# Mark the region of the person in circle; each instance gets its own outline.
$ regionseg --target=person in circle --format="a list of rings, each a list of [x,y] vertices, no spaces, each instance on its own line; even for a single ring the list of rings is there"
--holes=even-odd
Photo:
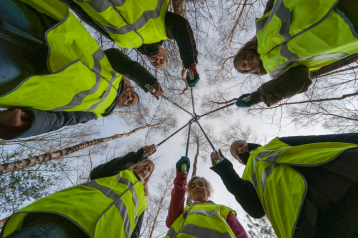
[[[167,228],[170,228],[165,238],[189,235],[192,237],[227,237],[248,238],[246,232],[236,217],[236,212],[227,206],[217,204],[209,200],[209,198],[213,193],[213,189],[208,180],[203,177],[197,176],[192,177],[186,185],[189,168],[190,170],[190,162],[189,158],[182,156],[180,160],[176,164],[176,177],[174,181],[174,187],[172,191],[170,204],[166,221]],[[184,207],[185,201],[185,192],[193,204]]]
[[[358,217],[358,162],[357,158],[358,152],[358,137],[356,132],[346,134],[307,136],[276,137],[264,146],[239,140],[233,142],[230,149],[231,155],[246,167],[241,177],[236,173],[231,162],[226,159],[214,165],[212,169],[221,177],[228,191],[234,195],[237,201],[250,216],[257,219],[267,215],[278,238],[291,237],[297,238],[322,237],[357,237]],[[212,153],[212,161],[217,160],[217,155]],[[221,158],[225,157],[220,151]]]
[[[130,237],[135,238],[139,238],[145,212],[147,207],[146,196],[148,196],[148,183],[154,169],[154,165],[152,161],[143,156],[143,152],[147,152],[149,156],[156,152],[155,145],[145,146],[136,152],[131,152],[124,156],[113,159],[106,163],[98,166],[91,171],[89,182],[74,186],[54,193],[46,197],[40,199],[21,209],[15,213],[6,221],[1,232],[0,237],[16,238],[25,237],[42,237],[84,238],[91,237],[124,238]]]
[[[148,1],[142,0],[126,0],[125,3],[121,1],[101,1],[97,0],[89,1],[62,0],[82,19],[93,28],[123,48],[129,49],[136,48],[141,54],[145,55],[155,69],[162,70],[169,64],[168,56],[163,44],[164,40],[174,39],[178,46],[182,63],[187,71],[186,80],[190,87],[194,87],[200,79],[196,66],[199,63],[197,57],[198,53],[193,32],[187,19],[181,15],[167,11],[170,0],[152,0]]]
[[[111,48],[103,51],[70,10],[61,1],[51,0],[44,4],[37,0],[26,1],[14,0],[2,0],[0,4],[1,25],[0,44],[0,106],[8,109],[0,112],[0,138],[5,139],[23,138],[53,131],[65,126],[81,123],[111,114],[115,108],[132,107],[139,103],[139,97],[132,86],[128,78],[134,81],[147,93],[146,83],[157,89],[154,95],[157,99],[164,93],[156,78],[137,62],[132,60],[118,49]]]
[[[358,5],[353,0],[329,0],[323,4],[319,1],[304,0],[296,1],[280,1],[268,0],[263,16],[256,20],[256,35],[240,49],[234,58],[234,66],[238,72],[246,74],[264,75],[269,74],[272,79],[261,86],[254,92],[241,95],[236,102],[237,107],[250,107],[263,101],[269,107],[284,99],[307,91],[312,82],[309,72],[331,64],[339,60],[358,52],[358,19],[357,15]]]

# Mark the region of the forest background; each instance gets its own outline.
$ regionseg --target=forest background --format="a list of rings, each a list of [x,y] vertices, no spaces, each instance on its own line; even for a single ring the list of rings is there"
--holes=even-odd
[[[87,123],[66,128],[40,136],[20,140],[0,141],[0,155],[2,164],[17,161],[37,161],[35,166],[24,163],[15,171],[10,171],[0,176],[0,226],[13,213],[39,198],[74,185],[80,184],[88,181],[90,171],[99,164],[138,149],[145,145],[156,144],[188,122],[192,117],[164,99],[157,100],[132,83],[140,97],[140,104],[132,108],[117,110],[110,116]],[[233,164],[240,177],[244,169],[230,154],[229,147],[234,140],[239,139],[265,144],[275,137],[357,132],[358,125],[357,102],[358,88],[356,74],[358,56],[354,55],[346,60],[311,73],[313,83],[308,92],[295,96],[269,108],[261,103],[249,109],[238,108],[234,105],[204,117],[199,121],[216,149],[221,148],[224,154]],[[270,80],[269,76],[242,75],[233,69],[233,58],[242,45],[255,35],[255,18],[261,17],[266,5],[266,0],[172,0],[168,9],[187,18],[193,30],[199,54],[197,66],[201,80],[193,89],[195,106],[195,111],[200,115],[232,102],[242,94],[254,92],[261,84]],[[164,237],[167,231],[165,223],[172,185],[175,175],[175,164],[185,153],[188,131],[187,127],[160,146],[152,157],[156,165],[149,187],[148,206],[140,237]],[[226,189],[219,176],[211,170],[210,155],[212,150],[199,127],[193,123],[190,136],[189,155],[191,162],[190,177],[194,174],[208,178],[215,188],[214,194],[210,199],[217,203],[226,205],[237,211],[237,217],[247,231],[250,237],[276,237],[268,220],[264,218],[257,220],[250,218]],[[185,81],[185,71],[180,58],[177,44],[171,39],[164,43],[169,59],[169,63],[165,70],[154,70],[146,58],[135,50],[121,49],[134,60],[139,62],[157,77],[163,88],[165,95],[191,112],[192,107],[190,90]],[[119,47],[84,24],[87,29],[103,49]]]

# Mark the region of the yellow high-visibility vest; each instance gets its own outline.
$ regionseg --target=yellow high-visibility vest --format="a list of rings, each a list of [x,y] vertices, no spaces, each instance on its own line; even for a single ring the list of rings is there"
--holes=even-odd
[[[130,170],[125,170],[116,175],[98,179],[57,192],[41,199],[20,210],[11,216],[5,225],[3,233],[5,238],[17,230],[21,229],[24,218],[30,213],[49,213],[62,216],[72,221],[86,233],[89,237],[110,238],[130,238],[137,223],[139,217],[145,210],[147,206],[143,183],[138,178],[134,171]]]
[[[272,9],[262,17],[256,20],[256,28],[258,44],[257,52],[259,53],[264,67],[266,71],[272,78],[276,78],[282,73],[293,67],[301,65],[307,66],[311,71],[332,63],[350,55],[358,52],[358,35],[349,19],[336,6],[339,0],[276,0]]]
[[[236,216],[236,212],[230,208],[223,205],[219,205],[214,203],[207,202],[199,203],[190,206],[186,206],[183,213],[178,217],[169,230],[165,238],[174,238],[195,237],[199,238],[208,237],[235,238],[236,237],[230,227],[226,222],[226,219],[229,213],[229,212],[233,212]]]
[[[169,4],[169,0],[118,0],[114,1],[102,0],[75,0],[78,5],[104,30],[105,30],[118,45],[123,48],[137,48],[144,44],[150,44],[159,42],[167,39],[165,27],[165,16]]]
[[[307,187],[307,183],[304,177],[289,165],[313,167],[321,165],[329,162],[333,160],[346,150],[357,146],[356,144],[339,142],[326,142],[306,144],[295,146],[291,146],[279,140],[279,138],[275,138],[264,146],[250,152],[250,156],[246,165],[242,178],[252,183],[255,188],[265,212],[268,216],[278,238],[285,238],[294,237],[296,225],[306,193]]]
[[[16,87],[12,90],[4,94],[0,95],[0,107],[27,107],[39,110],[48,111],[86,111],[95,113],[99,118],[113,102],[115,100],[122,76],[115,71],[113,69],[107,58],[96,42],[77,19],[68,9],[65,4],[57,0],[40,1],[40,0],[22,1],[33,7],[40,12],[49,16],[55,19],[59,22],[47,31],[45,37],[48,44],[48,48],[47,67],[51,74],[31,76],[25,79]]]

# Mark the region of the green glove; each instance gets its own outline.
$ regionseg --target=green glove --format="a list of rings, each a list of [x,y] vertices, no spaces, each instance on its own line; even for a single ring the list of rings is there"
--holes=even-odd
[[[177,163],[176,164],[176,171],[180,172],[185,173],[189,172],[190,168],[190,161],[188,157],[184,156],[182,156],[180,160],[179,159]]]
[[[196,65],[193,66],[187,69],[186,80],[188,84],[188,86],[192,88],[192,87],[196,87],[195,86],[200,79],[198,72],[196,68]]]
[[[254,103],[251,97],[251,94],[244,94],[238,98],[235,104],[236,104],[237,107],[246,107],[244,108],[250,107],[254,105]]]

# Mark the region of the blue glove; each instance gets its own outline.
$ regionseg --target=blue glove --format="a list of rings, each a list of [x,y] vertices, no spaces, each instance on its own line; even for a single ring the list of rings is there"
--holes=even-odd
[[[235,104],[236,104],[237,107],[243,107],[247,108],[253,106],[254,104],[254,103],[251,97],[251,94],[244,94],[238,98]]]
[[[189,68],[188,69],[186,77],[186,81],[187,81],[189,87],[195,87],[196,84],[200,79],[199,75],[196,68],[196,65],[193,66]]]
[[[190,168],[190,161],[188,157],[184,156],[182,156],[180,160],[179,159],[177,163],[176,164],[176,171],[180,172],[185,173],[189,172]]]

